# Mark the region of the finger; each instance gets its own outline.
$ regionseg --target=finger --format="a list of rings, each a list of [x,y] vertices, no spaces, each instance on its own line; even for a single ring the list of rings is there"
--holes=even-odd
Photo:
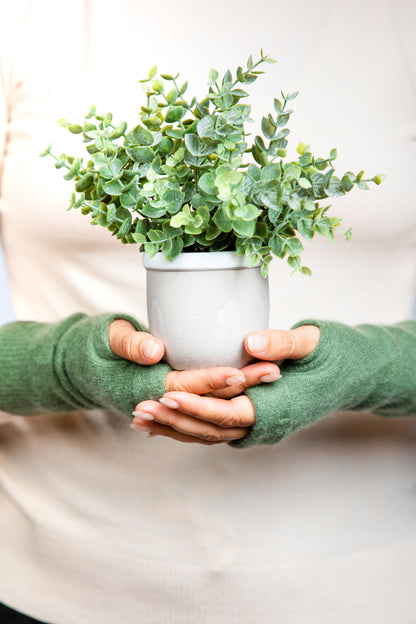
[[[135,416],[132,424],[143,426],[152,433],[156,433],[160,435],[172,435],[170,429],[178,433],[196,438],[199,438],[207,442],[228,442],[235,439],[239,439],[247,435],[247,428],[223,428],[208,422],[199,420],[183,413],[176,409],[172,409],[162,403],[153,401],[145,401],[140,404],[140,409],[134,412]]]
[[[133,430],[145,433],[150,437],[158,435],[171,438],[180,442],[189,443],[197,443],[205,445],[209,445],[218,444],[218,442],[212,442],[181,433],[167,426],[162,425],[155,422],[150,425],[147,422],[143,425],[138,421],[130,423],[129,425]]]
[[[245,337],[244,344],[248,353],[259,359],[269,360],[300,359],[310,354],[316,347],[320,338],[320,331],[319,327],[310,325],[305,325],[292,330],[267,330],[252,332]]]
[[[139,364],[146,365],[154,364],[160,361],[164,354],[164,346],[161,340],[146,332],[138,332],[135,328],[129,321],[122,319],[118,319],[110,324],[108,333],[110,347],[115,354],[122,358]]]
[[[246,396],[239,396],[228,400],[192,394],[185,392],[168,392],[161,398],[159,402],[174,410],[178,410],[183,414],[226,428],[251,427],[255,422],[255,411],[250,399]]]
[[[270,383],[276,381],[281,378],[280,370],[277,365],[267,362],[256,362],[258,363],[251,364],[241,369],[241,373],[243,373],[246,379],[245,383],[233,386],[231,386],[209,393],[209,396],[226,399],[231,398],[243,393],[246,388],[252,387],[261,383]]]
[[[165,381],[165,387],[167,391],[176,391],[187,392],[200,395],[230,386],[240,386],[246,383],[246,378],[240,369],[229,367],[213,367],[206,369],[198,369],[187,371],[170,371],[167,375]]]

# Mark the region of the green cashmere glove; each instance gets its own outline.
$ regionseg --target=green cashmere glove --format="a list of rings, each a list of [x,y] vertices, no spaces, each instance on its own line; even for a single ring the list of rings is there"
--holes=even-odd
[[[300,360],[286,360],[281,366],[282,378],[273,383],[260,385],[246,390],[246,394],[251,398],[256,410],[256,423],[246,438],[231,443],[233,447],[244,448],[260,444],[275,444],[295,431],[326,415],[341,410],[367,411],[386,416],[416,416],[416,321],[408,321],[391,326],[360,325],[354,328],[335,322],[305,320],[294,326],[315,325],[321,329],[321,337],[318,345],[311,354]]]
[[[167,372],[172,369],[164,362],[147,367],[127,361],[117,356],[111,351],[108,341],[108,328],[111,322],[121,317],[131,322],[138,331],[148,331],[133,318],[123,314],[105,314],[89,317],[84,314],[75,314],[57,323],[16,322],[0,327],[0,410],[21,415],[33,415],[48,412],[57,413],[81,409],[86,410],[101,408],[111,409],[129,417],[136,404],[145,399],[159,399],[165,392],[164,382]]]

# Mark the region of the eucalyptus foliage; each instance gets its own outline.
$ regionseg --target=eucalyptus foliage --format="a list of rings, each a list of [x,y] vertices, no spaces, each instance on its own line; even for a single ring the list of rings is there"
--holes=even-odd
[[[236,250],[238,254],[247,256],[250,267],[261,262],[262,275],[266,276],[271,257],[285,258],[294,270],[310,275],[310,269],[302,265],[300,257],[303,245],[298,235],[308,242],[317,233],[333,239],[341,220],[328,215],[329,206],[321,206],[320,201],[344,195],[354,187],[368,189],[368,182],[381,183],[383,175],[364,180],[364,171],[336,176],[333,163],[338,153],[333,148],[327,158],[316,158],[304,143],[298,144],[296,161],[285,161],[291,113],[290,103],[298,94],[292,93],[274,99],[274,111],[261,119],[261,133],[249,145],[246,125],[250,120],[251,106],[245,103],[248,93],[242,88],[253,83],[263,72],[258,67],[275,61],[262,53],[257,63],[250,56],[245,70],[239,66],[234,77],[228,69],[221,79],[215,69],[209,72],[208,93],[202,100],[184,98],[189,83],[178,84],[179,75],[158,74],[156,65],[142,82],[147,102],[140,110],[140,123],[130,129],[126,121],[115,124],[111,113],[100,115],[92,105],[82,126],[63,119],[58,122],[72,133],[82,135],[89,155],[88,160],[64,154],[55,157],[49,146],[41,156],[52,155],[56,168],[66,168],[64,178],[75,182],[69,208],[78,208],[96,224],[107,228],[124,243],[138,243],[151,257],[159,251],[170,261],[182,252]],[[345,234],[348,240],[351,235],[349,230]]]

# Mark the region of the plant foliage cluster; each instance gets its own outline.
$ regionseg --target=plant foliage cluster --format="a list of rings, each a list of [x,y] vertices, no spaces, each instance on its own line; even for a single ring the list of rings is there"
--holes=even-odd
[[[265,277],[272,257],[285,258],[294,270],[310,275],[310,269],[301,264],[302,243],[298,235],[308,242],[317,233],[333,239],[341,220],[328,215],[329,206],[323,207],[319,201],[344,195],[354,187],[368,189],[363,171],[336,176],[333,163],[338,153],[333,148],[327,158],[316,158],[304,143],[298,144],[296,161],[285,161],[291,113],[290,103],[298,94],[292,93],[274,99],[274,111],[261,119],[261,134],[249,144],[246,126],[250,119],[251,107],[246,102],[248,94],[244,88],[254,82],[262,72],[259,67],[275,61],[262,53],[257,63],[250,56],[245,70],[239,66],[234,78],[229,69],[220,80],[217,70],[210,70],[208,94],[201,100],[185,100],[188,83],[178,84],[179,75],[158,74],[155,65],[143,83],[147,101],[140,111],[140,123],[130,129],[126,121],[115,124],[111,113],[100,115],[92,106],[82,126],[63,119],[58,122],[72,133],[82,135],[89,156],[88,160],[63,154],[55,156],[49,146],[42,155],[52,155],[56,168],[66,168],[64,179],[74,181],[75,188],[70,201],[70,208],[78,208],[96,224],[107,228],[124,243],[137,243],[151,256],[160,251],[171,261],[183,251],[211,251],[236,250],[238,254],[246,255],[250,266],[260,263]],[[383,176],[375,176],[370,180],[379,185]]]

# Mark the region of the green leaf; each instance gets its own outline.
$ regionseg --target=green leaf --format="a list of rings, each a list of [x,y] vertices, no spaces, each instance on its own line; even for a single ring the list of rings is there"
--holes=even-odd
[[[280,205],[277,191],[273,188],[265,188],[260,191],[258,201],[256,199],[256,203],[259,203],[264,206],[268,208],[278,212],[280,214],[281,209],[281,205]]]
[[[336,159],[337,157],[337,149],[335,148],[330,151],[330,156],[329,158],[331,161]]]
[[[306,189],[312,188],[312,185],[310,181],[306,178],[301,177],[301,178],[298,179],[298,183],[301,188]]]
[[[245,204],[245,205],[237,207],[235,211],[235,216],[245,221],[251,221],[257,219],[261,212],[256,205],[250,204]]]
[[[191,133],[187,133],[185,136],[185,144],[190,154],[196,157],[206,156],[214,152],[216,146],[213,142],[200,140],[196,134]]]
[[[311,269],[305,266],[302,266],[301,269],[301,273],[308,276],[312,276],[312,272]]]
[[[298,180],[302,174],[302,170],[300,166],[296,163],[288,163],[284,165],[284,179],[287,181]]]
[[[240,65],[237,70],[237,79],[239,82],[244,83],[245,81],[244,73],[242,68]]]
[[[197,132],[200,138],[212,138],[214,134],[214,119],[210,116],[206,116],[198,121],[197,128]]]
[[[116,207],[114,203],[110,203],[107,207],[107,225],[111,225],[116,219]]]
[[[216,222],[211,221],[205,233],[205,237],[207,241],[211,241],[215,239],[221,232],[220,228],[214,223]]]
[[[185,225],[185,232],[192,235],[196,235],[201,234],[204,228],[204,225],[202,219],[200,215],[194,212],[191,216],[192,218],[190,222]]]
[[[297,228],[300,234],[306,241],[310,241],[313,237],[314,233],[312,226],[312,223],[310,219],[299,219],[297,222]]]
[[[295,211],[300,210],[301,206],[301,201],[299,197],[295,194],[292,194],[289,199],[288,201],[288,205],[291,209]]]
[[[188,81],[187,81],[180,87],[179,94],[179,95],[183,95],[186,91],[188,87]]]
[[[167,137],[163,137],[159,143],[157,145],[157,151],[164,156],[168,156],[172,151],[174,146],[174,143],[171,138]]]
[[[301,269],[301,261],[299,257],[300,256],[289,256],[287,260],[288,264],[296,271]]]
[[[300,240],[295,237],[291,237],[286,239],[285,244],[285,251],[291,256],[296,256],[302,252],[304,248]]]
[[[222,165],[216,169],[215,183],[217,187],[224,184],[236,185],[242,181],[243,175],[242,173],[233,169],[227,165]]]
[[[183,242],[181,238],[177,236],[170,239],[164,243],[163,242],[162,248],[162,252],[167,260],[170,261],[177,257],[182,251],[183,247]]]
[[[71,125],[67,126],[69,131],[74,134],[79,134],[83,132],[83,128],[81,125],[77,124],[69,124]]]
[[[164,238],[162,232],[158,230],[152,229],[150,229],[147,234],[148,238],[153,242],[159,242]]]
[[[227,70],[224,75],[222,80],[222,84],[223,86],[228,84],[231,83],[232,83],[232,76],[230,70]]]
[[[112,180],[105,184],[103,186],[104,191],[109,195],[113,196],[117,196],[121,195],[124,189],[124,185],[121,181],[117,179],[118,180]]]
[[[183,118],[186,112],[186,110],[183,106],[177,105],[173,105],[169,107],[167,112],[165,116],[165,122],[168,123],[173,123],[178,121]]]
[[[121,225],[117,234],[117,238],[122,238],[129,232],[132,222],[132,216],[131,214],[125,218]]]
[[[278,234],[274,234],[270,240],[269,245],[270,243],[271,250],[273,254],[277,257],[283,259],[286,254],[285,245],[285,241],[284,237],[283,237]]]
[[[170,128],[166,128],[165,131],[165,135],[172,138],[177,139],[182,139],[185,133],[185,130],[181,128],[174,129]]]
[[[284,113],[280,114],[279,114],[276,121],[276,127],[281,127],[287,125],[288,122],[290,117],[290,114]]]
[[[264,141],[261,136],[256,136],[254,140],[255,145],[260,151],[264,152],[266,151],[266,147],[264,143]]]
[[[240,236],[249,237],[253,235],[255,230],[255,221],[249,221],[238,218],[232,222],[232,227],[235,232]]]
[[[260,269],[262,275],[264,279],[266,279],[268,275],[268,264],[264,262],[263,262]]]
[[[94,175],[91,173],[86,173],[76,182],[75,186],[75,190],[78,192],[82,192],[84,191],[93,184],[94,180]]]
[[[68,172],[63,176],[65,180],[71,180],[76,176],[78,175],[82,164],[80,159],[79,158],[75,158],[72,163],[70,168]]]
[[[158,218],[164,216],[166,213],[166,208],[163,204],[163,206],[154,205],[154,202],[150,203],[149,201],[141,210],[141,212],[143,215],[148,217],[152,219]]]
[[[385,174],[378,174],[372,178],[372,181],[377,185],[379,185],[385,180],[386,176]]]
[[[198,186],[200,190],[208,195],[216,196],[218,189],[215,183],[212,173],[206,172],[200,178],[198,182]]]
[[[313,157],[311,153],[309,152],[304,152],[299,159],[299,165],[302,167],[307,167],[313,164]]]
[[[141,126],[139,125],[127,134],[124,143],[125,146],[138,145],[145,146],[149,146],[153,144],[153,134]]]
[[[332,177],[330,182],[326,190],[326,192],[327,196],[332,197],[339,197],[344,196],[346,192],[344,188],[343,187],[342,183],[338,178],[334,177]]]
[[[150,162],[154,159],[155,154],[151,147],[145,146],[138,147],[127,148],[127,152],[130,157],[134,160],[139,163],[145,163]]]
[[[183,192],[179,190],[169,190],[163,194],[162,199],[167,204],[167,210],[170,214],[174,214],[178,212],[181,208],[184,201],[185,196]]]
[[[345,173],[341,180],[342,188],[347,192],[351,191],[354,185],[348,173],[346,175]]]
[[[315,162],[315,167],[319,170],[321,171],[326,169],[328,166],[328,161],[324,159],[317,159]]]
[[[314,196],[318,199],[325,197],[326,195],[323,182],[323,175],[318,173],[311,176],[311,179]]]
[[[145,243],[144,244],[144,250],[148,255],[150,259],[158,253],[159,247],[158,243],[147,242]]]
[[[234,89],[229,93],[235,97],[239,98],[248,97],[249,95],[247,92],[241,89]]]
[[[178,97],[178,93],[175,87],[166,95],[167,103],[170,105],[174,103],[177,99]]]
[[[155,64],[149,71],[148,75],[150,80],[151,79],[154,78],[157,72],[157,67]]]
[[[122,168],[122,163],[119,159],[115,159],[110,163],[100,167],[99,172],[100,176],[106,179],[110,180],[117,176],[121,172]]]
[[[268,165],[261,170],[261,180],[265,182],[276,181],[280,181],[281,177],[281,169],[280,165],[276,164]]]
[[[217,70],[213,69],[211,69],[210,73],[209,71],[209,76],[208,76],[211,82],[214,83],[217,81],[219,75]]]
[[[136,233],[132,233],[132,237],[136,243],[142,244],[145,243],[146,239],[145,235],[144,234]]]
[[[323,235],[329,234],[328,233],[331,228],[331,222],[329,218],[325,217],[323,218],[322,218],[315,224],[315,228],[318,233],[318,234]]]
[[[232,229],[232,223],[229,218],[224,211],[223,207],[221,205],[215,213],[213,219],[214,222],[222,232],[230,232]]]
[[[275,126],[268,118],[264,117],[263,116],[261,123],[261,127],[263,134],[266,138],[270,140],[273,139],[275,132]]]
[[[281,101],[279,99],[275,98],[274,101],[274,107],[276,112],[280,114],[281,113],[283,109],[283,105]]]
[[[119,138],[124,135],[127,128],[127,122],[125,121],[121,121],[114,131],[113,131],[109,137],[112,140]],[[84,127],[84,135],[86,135],[87,134],[85,126]],[[89,124],[87,125],[91,125],[93,124]]]
[[[127,209],[134,209],[137,205],[139,198],[139,196],[137,192],[132,190],[128,192],[124,192],[124,190],[123,189],[123,193],[120,198],[120,202],[121,206]]]

